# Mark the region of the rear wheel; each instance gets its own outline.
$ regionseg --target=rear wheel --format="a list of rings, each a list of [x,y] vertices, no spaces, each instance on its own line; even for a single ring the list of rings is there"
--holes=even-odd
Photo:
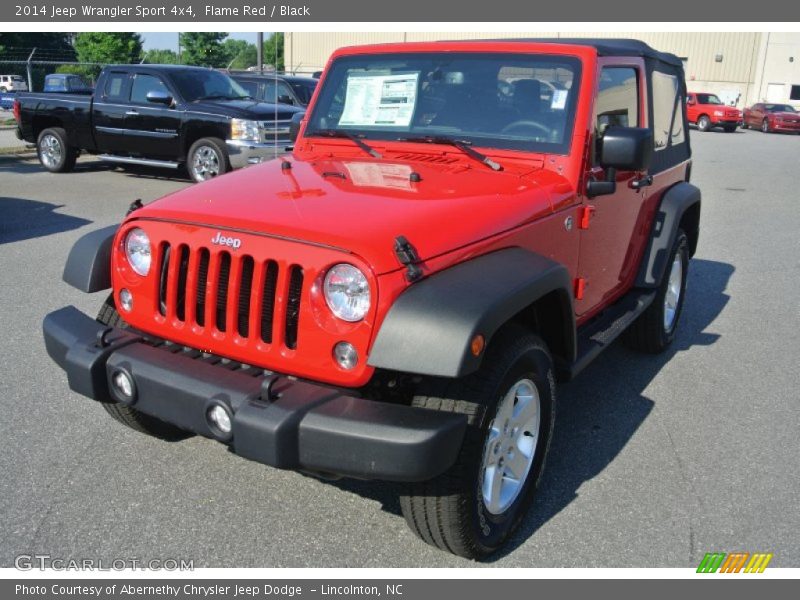
[[[192,436],[193,434],[156,418],[142,413],[131,407],[117,402],[107,403],[103,402],[102,406],[113,419],[134,430],[157,438],[169,441],[178,441]],[[113,297],[109,295],[95,320],[108,326],[123,329],[127,328],[127,324],[123,321],[115,307]]]
[[[664,351],[674,340],[684,301],[689,261],[689,241],[684,231],[678,230],[668,264],[653,302],[639,317],[624,334],[624,339],[628,346],[636,350],[649,353],[659,353]]]
[[[39,135],[37,139],[37,154],[42,165],[49,171],[54,173],[67,172],[71,171],[74,167],[79,152],[77,149],[69,145],[66,132],[63,128],[57,127],[44,129]]]
[[[192,145],[188,153],[186,167],[191,178],[196,182],[200,182],[212,179],[225,173],[230,170],[229,159],[224,141],[218,138],[201,138]]]
[[[411,530],[428,544],[458,555],[475,559],[488,555],[503,545],[519,524],[533,500],[535,490],[543,469],[553,429],[555,409],[555,383],[552,359],[546,346],[540,338],[521,328],[509,327],[496,335],[478,372],[457,380],[430,380],[413,402],[414,406],[463,414],[468,418],[467,430],[457,462],[445,473],[429,481],[411,485],[400,500],[403,514]]]
[[[711,121],[707,115],[701,115],[697,121],[697,127],[699,131],[705,132],[711,130]]]

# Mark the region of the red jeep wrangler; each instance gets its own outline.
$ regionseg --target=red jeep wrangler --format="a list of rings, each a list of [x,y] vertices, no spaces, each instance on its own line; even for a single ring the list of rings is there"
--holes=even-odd
[[[404,482],[400,505],[410,527],[426,542],[462,556],[480,558],[500,547],[519,523],[533,499],[553,432],[557,381],[573,378],[620,334],[642,352],[661,352],[673,341],[681,312],[688,266],[699,239],[700,191],[688,183],[691,165],[681,61],[635,40],[523,40],[399,44],[345,48],[334,53],[306,116],[295,121],[293,154],[180,191],[143,207],[135,202],[122,224],[83,236],[70,251],[64,281],[86,292],[113,290],[96,320],[68,306],[45,317],[44,334],[49,355],[66,371],[71,389],[98,401],[112,417],[139,431],[170,440],[197,433],[221,441],[239,455],[275,467],[319,474]]]

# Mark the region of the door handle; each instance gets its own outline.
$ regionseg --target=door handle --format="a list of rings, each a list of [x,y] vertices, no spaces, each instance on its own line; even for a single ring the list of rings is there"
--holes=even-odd
[[[630,183],[630,187],[636,190],[653,185],[653,175],[646,175],[638,179],[633,179]]]
[[[129,110],[124,114],[127,116],[137,116],[139,115],[138,111],[134,110]]]

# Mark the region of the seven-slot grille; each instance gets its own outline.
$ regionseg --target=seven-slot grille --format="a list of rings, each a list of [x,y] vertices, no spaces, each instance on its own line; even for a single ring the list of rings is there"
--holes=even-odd
[[[298,328],[303,281],[303,268],[297,265],[287,265],[282,268],[276,260],[260,260],[248,255],[241,255],[225,250],[202,248],[190,250],[184,243],[174,246],[163,242],[159,256],[159,282],[157,310],[162,316],[214,329],[228,335],[234,334],[247,339],[258,339],[268,345],[279,339],[289,349],[297,348]],[[286,289],[283,301],[279,301],[280,289]]]

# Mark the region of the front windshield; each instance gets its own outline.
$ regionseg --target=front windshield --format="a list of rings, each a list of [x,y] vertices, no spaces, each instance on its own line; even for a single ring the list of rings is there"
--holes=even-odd
[[[790,105],[784,104],[766,104],[764,109],[768,112],[795,112],[794,108]]]
[[[697,100],[699,104],[717,105],[721,105],[724,103],[714,94],[697,94]]]
[[[331,66],[306,130],[307,137],[321,131],[340,130],[369,139],[398,140],[413,138],[449,138],[484,147],[559,153],[568,152],[577,99],[580,63],[576,58],[534,54],[437,52],[357,55],[338,58]]]
[[[209,99],[244,99],[252,96],[240,85],[227,75],[213,70],[190,69],[171,72],[171,76],[185,102]]]

